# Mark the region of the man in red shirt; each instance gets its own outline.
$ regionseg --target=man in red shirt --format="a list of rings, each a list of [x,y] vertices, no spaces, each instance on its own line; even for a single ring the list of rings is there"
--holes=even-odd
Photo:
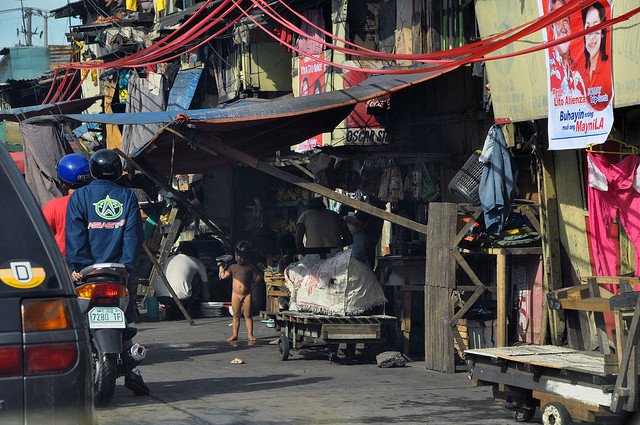
[[[60,159],[57,166],[57,170],[60,181],[67,191],[67,195],[62,197],[56,198],[51,200],[43,207],[42,212],[54,235],[56,242],[60,249],[63,256],[66,256],[65,239],[65,229],[67,205],[74,190],[90,182],[91,177],[89,167],[89,161],[83,156],[79,154],[69,154]]]

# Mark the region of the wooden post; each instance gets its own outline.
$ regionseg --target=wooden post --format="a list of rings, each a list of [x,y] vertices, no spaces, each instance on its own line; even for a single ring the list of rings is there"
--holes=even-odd
[[[559,345],[564,329],[564,325],[557,311],[550,311],[547,304],[546,294],[562,287],[561,264],[557,198],[554,179],[554,164],[552,152],[544,152],[539,162],[541,166],[538,174],[538,184],[541,204],[540,212],[541,237],[543,256],[543,298],[542,321],[540,329],[540,340],[542,345],[546,344],[547,331],[549,327],[552,344]]]
[[[456,263],[451,253],[451,244],[457,233],[457,219],[458,205],[451,203],[429,203],[429,218],[427,238],[425,288],[425,363],[427,368],[448,373],[455,373],[455,360],[454,337],[450,321],[453,316],[454,308],[450,300],[451,294],[456,282]]]
[[[507,256],[501,252],[496,255],[496,280],[497,314],[497,339],[496,343],[497,347],[503,347],[507,346],[507,296],[508,290],[507,286],[508,278]]]
[[[177,296],[175,292],[169,283],[167,278],[164,272],[158,263],[157,260],[151,251],[145,243],[143,243],[143,247],[146,253],[153,265],[158,271],[161,279],[170,293],[172,297],[185,317],[189,322],[191,326],[195,326],[196,324],[190,316],[181,301]]]

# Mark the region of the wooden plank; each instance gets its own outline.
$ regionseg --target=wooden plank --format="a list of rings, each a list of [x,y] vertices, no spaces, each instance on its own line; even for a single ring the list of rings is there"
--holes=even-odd
[[[403,294],[402,314],[401,325],[401,330],[403,337],[403,354],[409,354],[410,345],[411,327],[411,310],[412,292],[406,290]]]
[[[604,319],[604,315],[600,312],[594,312],[594,318],[596,327],[596,331],[599,342],[600,350],[605,356],[611,353]],[[591,278],[587,280],[587,281],[592,299],[597,300],[601,300],[600,295],[600,289],[595,279]],[[607,302],[607,309],[609,306]]]
[[[604,372],[604,358],[600,355],[594,355],[587,352],[571,349],[566,347],[548,346],[517,346],[513,347],[502,347],[466,350],[467,355],[479,356],[500,359],[536,366],[559,370],[567,370],[584,373],[592,374],[603,377],[608,376]]]
[[[380,339],[380,324],[350,324],[346,325],[340,324],[323,324],[320,333],[322,339],[337,339],[341,340],[352,339],[356,340],[361,339]]]
[[[427,226],[423,224],[389,212],[366,203],[354,199],[315,183],[265,163],[247,154],[221,142],[214,144],[212,149],[202,145],[197,145],[198,148],[214,156],[219,154],[247,165],[274,177],[316,193],[374,216],[424,234],[427,234]]]
[[[469,220],[451,241],[450,244],[450,248],[453,250],[458,248],[458,245],[467,234],[468,232],[474,224],[474,222],[478,219],[480,215],[483,211],[482,208],[477,207]]]
[[[456,235],[458,205],[451,203],[429,203],[429,217],[426,252],[425,278],[425,365],[427,369],[450,373],[455,373],[455,351],[453,345],[453,334],[449,322],[453,315],[453,307],[450,301],[450,296],[456,282],[455,261],[451,255],[451,242]]]
[[[586,298],[588,299],[578,300],[569,299],[559,300],[561,305],[562,309],[567,310],[589,311],[594,312],[611,312],[608,299],[598,298]]]
[[[632,350],[630,357],[630,360],[627,372],[627,387],[629,390],[629,394],[626,402],[624,407],[626,411],[632,412],[638,410],[638,360],[639,362],[638,353],[638,347],[633,345]]]
[[[453,327],[457,324],[459,319],[470,309],[484,292],[485,288],[484,286],[482,287],[478,287],[472,296],[467,300],[462,308],[456,312],[456,314],[449,320],[449,325]]]
[[[181,301],[176,294],[174,290],[171,286],[164,272],[161,268],[156,259],[154,255],[145,243],[143,241],[143,248],[153,265],[153,266],[159,270],[159,276],[175,302],[186,319],[187,319],[191,326],[195,326],[195,323],[188,313]]]
[[[478,277],[475,272],[461,254],[455,249],[451,249],[451,255],[465,272],[469,277],[474,284],[479,287],[483,287],[485,286],[481,280]]]
[[[496,346],[502,347],[507,345],[507,299],[508,271],[507,256],[500,254],[496,256],[496,285],[497,289],[496,294],[497,310],[497,331]]]
[[[531,223],[534,227],[534,230],[539,233],[541,232],[541,228],[540,223],[538,219],[532,209],[534,207],[530,205],[522,205],[517,207],[517,210],[525,214]],[[539,205],[536,205],[536,208],[539,208]]]
[[[579,279],[583,282],[587,283],[586,282],[591,279],[595,279],[596,283],[601,284],[608,284],[617,285],[626,284],[634,286],[640,285],[640,277],[618,276],[583,276]]]
[[[616,352],[618,356],[618,365],[622,360],[622,355],[625,333],[625,322],[621,312],[619,311],[615,311],[614,314],[616,338]]]
[[[181,219],[177,218],[178,210],[177,206],[171,209],[168,219],[169,229],[167,233],[163,235],[159,250],[158,263],[163,266],[169,254],[169,251],[176,241],[181,225]],[[150,273],[149,280],[148,278],[149,288],[146,294],[154,294],[157,282],[160,278],[161,268],[153,267]]]
[[[456,342],[457,346],[459,349],[460,357],[464,358],[464,353],[467,348],[460,331],[456,328],[454,327],[452,330],[455,342]]]
[[[558,202],[555,185],[554,158],[551,152],[545,151],[542,155],[538,181],[541,201],[540,216],[541,230],[540,234],[542,243],[543,253],[543,312],[541,320],[540,335],[540,343],[545,343],[549,328],[552,344],[558,345],[564,332],[564,324],[558,312],[548,310],[546,295],[549,291],[562,288],[560,240],[559,238]]]
[[[622,360],[620,363],[620,370],[616,380],[613,398],[610,408],[615,413],[620,413],[625,402],[624,398],[620,396],[618,390],[625,387],[627,383],[627,369],[634,353],[633,347],[637,346],[640,330],[640,297],[637,302],[627,337],[625,342]]]

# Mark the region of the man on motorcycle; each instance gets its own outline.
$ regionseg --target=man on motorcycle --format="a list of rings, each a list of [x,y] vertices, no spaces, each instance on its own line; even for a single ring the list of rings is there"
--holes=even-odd
[[[83,268],[98,263],[120,263],[124,265],[128,273],[132,272],[143,241],[143,229],[141,216],[136,196],[131,189],[120,186],[116,182],[122,175],[122,164],[119,157],[113,150],[102,149],[95,152],[90,158],[89,165],[91,175],[94,179],[91,183],[75,191],[69,200],[66,221],[66,260],[72,271],[72,276],[75,281],[82,279],[80,272]],[[129,279],[127,285],[130,296],[128,305],[125,312],[127,327],[133,327],[138,318],[135,303],[136,292]],[[133,371],[125,377],[125,386],[133,390],[136,384],[143,380],[139,374]],[[125,349],[132,345],[130,339],[123,342]]]

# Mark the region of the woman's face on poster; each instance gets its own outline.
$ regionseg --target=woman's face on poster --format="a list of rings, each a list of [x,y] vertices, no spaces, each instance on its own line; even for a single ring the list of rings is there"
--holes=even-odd
[[[602,38],[602,30],[598,30],[591,33],[588,33],[585,37],[585,48],[589,54],[592,59],[596,59],[599,55]],[[585,22],[585,29],[592,27],[601,23],[601,20],[598,12],[596,8],[592,7],[587,11]]]

